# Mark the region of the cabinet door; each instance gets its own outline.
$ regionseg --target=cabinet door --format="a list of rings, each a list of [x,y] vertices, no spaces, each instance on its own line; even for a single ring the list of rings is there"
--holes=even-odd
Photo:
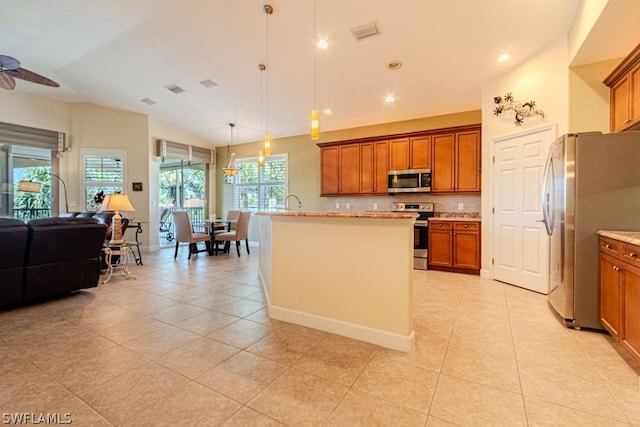
[[[473,131],[471,132],[464,132],[456,134],[456,140],[454,170],[455,174],[454,185],[454,190],[458,192],[480,192],[480,131]]]
[[[613,132],[618,132],[624,130],[627,125],[629,117],[629,99],[630,87],[629,76],[627,75],[611,88],[611,110],[610,114],[611,130]]]
[[[629,94],[630,99],[629,102],[629,121],[628,126],[632,126],[640,122],[640,63],[630,71],[629,76],[629,85],[630,83]]]
[[[622,297],[620,290],[620,283],[621,281],[619,263],[617,259],[605,254],[601,253],[599,262],[600,302],[600,319],[602,326],[615,338],[619,341],[621,316],[620,302]]]
[[[359,144],[350,144],[348,145],[340,146],[340,152],[339,161],[340,165],[339,170],[339,193],[360,193],[360,155]]]
[[[393,139],[389,141],[389,170],[404,170],[409,169],[410,152],[409,149],[409,138],[400,138],[398,139]]]
[[[452,232],[449,224],[430,222],[428,230],[428,266],[452,267]]]
[[[431,169],[431,137],[429,136],[423,137],[411,138],[410,143],[411,154],[410,163],[410,168],[419,169]]]
[[[454,189],[454,143],[455,141],[454,134],[446,134],[444,135],[437,135],[433,137],[433,157],[432,180],[432,193],[443,192],[452,192]]]
[[[389,150],[387,141],[379,141],[374,143],[374,193],[387,194],[388,192],[388,186],[387,181],[389,166]]]
[[[454,224],[453,239],[453,267],[478,270],[480,269],[480,240],[479,223],[475,222],[463,222]]]
[[[373,193],[375,189],[374,186],[375,177],[374,162],[374,143],[364,143],[360,145],[360,169],[361,173],[360,178],[360,193]]]
[[[621,340],[621,344],[638,363],[640,363],[640,268],[629,266],[627,263],[623,264],[622,285],[621,283],[623,296],[622,303],[622,324],[620,330]]]
[[[321,159],[321,195],[335,195],[339,193],[339,152],[337,147],[329,147],[327,148],[322,148],[320,153]]]

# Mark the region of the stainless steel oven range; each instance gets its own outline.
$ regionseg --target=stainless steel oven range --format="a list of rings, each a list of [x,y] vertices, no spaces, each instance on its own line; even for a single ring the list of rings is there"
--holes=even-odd
[[[434,217],[434,203],[416,203],[394,202],[392,209],[395,212],[414,212],[419,215],[414,224],[414,269],[426,270],[428,263],[428,218]]]

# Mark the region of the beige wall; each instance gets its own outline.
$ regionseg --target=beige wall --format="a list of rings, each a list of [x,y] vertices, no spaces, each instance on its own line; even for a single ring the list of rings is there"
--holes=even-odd
[[[384,135],[389,135],[480,123],[482,114],[479,110],[439,116],[329,132],[322,132],[319,140],[311,140],[309,135],[277,139],[272,140],[272,154],[288,153],[289,171],[288,191],[299,195],[304,205],[302,209],[313,211],[335,210],[330,207],[335,206],[334,198],[320,197],[320,151],[317,143],[338,141]],[[219,208],[216,212],[218,216],[224,217],[232,202],[232,186],[224,183],[222,167],[226,162],[227,151],[226,147],[220,147],[217,151],[217,176],[218,188],[216,204]],[[261,145],[260,141],[232,146],[237,158],[256,157]],[[379,201],[379,210],[389,210],[394,196],[381,196],[373,198],[367,196],[366,200],[375,199]],[[362,197],[338,198],[344,203],[349,202],[353,205],[353,209],[366,210]],[[252,221],[249,234],[250,240],[257,241],[257,221]],[[470,210],[473,204],[468,204]]]
[[[62,132],[66,133],[70,149],[60,160],[60,176],[66,181],[70,210],[83,210],[81,189],[79,177],[80,169],[80,148],[125,149],[127,162],[125,190],[137,211],[126,215],[142,221],[150,221],[141,237],[145,246],[155,248],[158,244],[158,234],[149,230],[158,230],[159,214],[157,206],[159,158],[155,156],[155,140],[159,138],[207,148],[212,148],[209,142],[193,136],[175,127],[142,114],[119,110],[88,103],[67,103],[16,91],[3,91],[0,106],[0,121]],[[143,192],[131,192],[131,182],[143,182]],[[212,169],[211,176],[214,180],[210,188],[210,199],[215,201],[215,174]]]
[[[126,172],[124,190],[136,211],[124,214],[130,218],[145,220],[149,217],[148,199],[149,189],[144,187],[148,182],[148,154],[146,145],[148,128],[146,115],[127,112],[85,103],[79,103],[70,105],[71,119],[70,133],[73,141],[73,148],[65,157],[69,180],[68,186],[70,210],[84,211],[80,172],[81,168],[80,148],[100,148],[123,149],[126,153]],[[144,192],[131,192],[131,182],[143,182]]]
[[[569,128],[569,76],[566,41],[562,40],[550,45],[538,55],[497,79],[485,85],[482,92],[482,219],[482,274],[492,278],[491,260],[493,256],[492,221],[491,209],[493,204],[493,186],[492,171],[493,139],[546,125],[555,124],[557,136],[566,133]],[[544,110],[544,118],[537,116],[525,120],[521,126],[515,126],[513,113],[495,116],[493,112],[495,107],[494,97],[503,96],[510,91],[515,99],[520,102],[535,101],[537,108]]]
[[[148,217],[149,225],[149,230],[154,230],[153,233],[149,233],[149,244],[151,248],[156,248],[159,244],[159,235],[155,231],[159,229],[159,215],[160,215],[158,198],[159,194],[159,170],[161,162],[161,158],[157,156],[156,140],[163,139],[188,145],[212,149],[216,150],[209,142],[194,136],[165,122],[150,117],[148,121],[148,162],[149,166],[148,185],[149,191],[148,196],[149,213]],[[207,207],[208,212],[211,217],[215,216],[216,206],[215,207],[216,179],[216,166],[214,165],[209,168],[209,178],[208,199],[210,202]]]
[[[620,62],[623,58],[570,68],[569,73],[569,132],[601,131],[605,133],[609,132],[610,89],[602,82]]]

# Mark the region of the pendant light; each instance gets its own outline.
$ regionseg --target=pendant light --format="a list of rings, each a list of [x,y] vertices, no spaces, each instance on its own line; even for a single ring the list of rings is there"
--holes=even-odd
[[[231,136],[230,137],[230,143],[227,147],[227,166],[223,170],[226,175],[231,176],[235,176],[238,172],[238,170],[235,159],[235,154],[232,150],[231,147],[233,143],[233,131],[235,124],[229,122]]]
[[[267,69],[266,86],[266,132],[264,136],[264,140],[263,145],[264,156],[271,156],[271,138],[269,132],[269,73]],[[264,4],[263,10],[266,15],[266,33],[265,37],[266,43],[266,57],[267,67],[269,64],[269,17],[273,12],[273,7],[268,4]]]
[[[316,100],[317,96],[317,88],[316,90],[317,82],[317,46],[314,45],[314,67],[313,90],[313,108],[311,114],[311,139],[319,139],[319,116],[317,108]],[[317,40],[316,15],[316,0],[314,0],[314,40]]]
[[[266,64],[259,64],[258,68],[260,71],[260,133],[262,136],[263,130],[263,105],[262,96],[263,94],[262,73],[266,68]],[[258,167],[264,166],[264,148],[258,151]]]

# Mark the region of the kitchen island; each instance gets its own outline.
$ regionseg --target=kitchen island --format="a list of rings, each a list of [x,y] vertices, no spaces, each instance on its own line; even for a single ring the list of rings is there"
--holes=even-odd
[[[413,227],[417,214],[411,213],[374,212],[347,213],[328,212],[283,211],[258,213],[260,241],[259,256],[260,278],[266,294],[269,317],[314,328],[406,352],[413,351],[414,335],[412,323]]]

